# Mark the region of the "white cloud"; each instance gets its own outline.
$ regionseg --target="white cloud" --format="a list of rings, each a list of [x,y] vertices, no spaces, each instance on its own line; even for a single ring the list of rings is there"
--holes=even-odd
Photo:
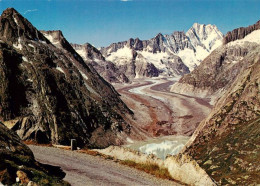
[[[126,2],[133,1],[131,0],[121,0],[119,1]]]
[[[30,9],[32,10],[27,10],[23,13],[24,15],[31,12],[35,12],[39,10],[37,9]]]

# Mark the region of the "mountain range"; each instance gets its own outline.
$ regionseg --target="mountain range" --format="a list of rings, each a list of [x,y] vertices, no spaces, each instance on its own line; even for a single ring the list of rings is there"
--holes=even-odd
[[[83,45],[73,44],[72,45],[76,51],[80,54],[85,61],[92,64],[97,71],[108,81],[113,82],[129,82],[135,78],[152,77],[164,76],[165,77],[179,77],[190,72],[206,57],[216,48],[222,44],[223,35],[215,25],[207,25],[195,23],[186,33],[178,31],[176,31],[169,35],[164,35],[160,33],[150,40],[141,40],[138,38],[135,39],[131,38],[127,41],[114,43],[107,47],[103,47],[99,50],[87,43]]]

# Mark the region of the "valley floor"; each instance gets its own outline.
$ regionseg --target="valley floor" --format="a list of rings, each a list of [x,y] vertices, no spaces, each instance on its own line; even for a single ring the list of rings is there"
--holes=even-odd
[[[64,180],[69,182],[73,186],[104,185],[111,185],[115,186],[120,185],[180,185],[174,182],[158,178],[141,171],[122,165],[112,161],[104,160],[103,158],[80,153],[74,151],[70,151],[56,148],[52,147],[45,147],[39,146],[29,145],[30,149],[32,150],[37,161],[42,163],[51,165],[60,166],[66,174]]]
[[[178,94],[169,91],[171,86],[177,80],[171,79],[140,79],[134,80],[132,84],[116,84],[114,85],[117,90],[121,95],[121,98],[134,113],[135,115],[134,125],[145,132],[149,136],[153,137],[169,135],[181,135],[190,136],[194,131],[198,125],[209,113],[212,107],[209,103],[209,100]]]

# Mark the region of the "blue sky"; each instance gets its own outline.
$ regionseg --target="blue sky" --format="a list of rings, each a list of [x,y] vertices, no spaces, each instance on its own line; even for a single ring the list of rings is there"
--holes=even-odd
[[[202,24],[214,24],[224,33],[238,27],[247,26],[254,23],[260,19],[260,0],[165,0],[0,0],[0,12],[9,7],[13,7],[29,20],[35,27],[41,30],[61,30],[69,42],[82,44],[88,42],[97,47],[106,46],[114,42],[127,40],[130,38],[150,39],[160,32],[164,34],[169,34],[176,30],[183,31],[187,31],[195,21]]]

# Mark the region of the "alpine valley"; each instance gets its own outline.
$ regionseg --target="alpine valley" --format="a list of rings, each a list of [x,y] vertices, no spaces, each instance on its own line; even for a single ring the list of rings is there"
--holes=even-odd
[[[115,43],[98,49],[89,43],[81,44],[70,43],[60,30],[38,30],[29,21],[13,8],[6,8],[0,18],[0,185],[165,185],[260,185],[260,28],[260,20],[251,26],[234,29],[224,36],[215,25],[194,23],[187,32],[175,31],[170,35],[160,33],[148,40],[132,39]],[[157,176],[156,178],[146,173],[150,173]]]

